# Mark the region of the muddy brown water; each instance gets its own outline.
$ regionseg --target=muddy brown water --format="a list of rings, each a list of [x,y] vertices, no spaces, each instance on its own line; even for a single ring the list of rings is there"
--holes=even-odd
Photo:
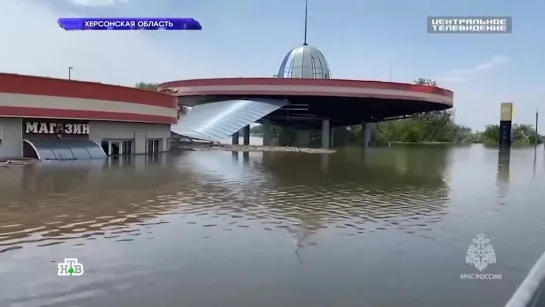
[[[438,146],[413,146],[409,147],[371,148],[366,153],[358,149],[344,149],[329,155],[282,152],[189,152],[152,157],[90,162],[48,162],[31,165],[0,168],[0,306],[18,307],[57,306],[128,306],[132,307],[177,306],[372,306],[503,306],[545,248],[545,156],[542,149],[513,149],[507,154],[477,146],[453,148]],[[475,267],[465,263],[468,247],[479,232],[489,238],[496,255],[496,263],[492,263],[481,273],[501,275],[501,280],[461,280],[459,275],[480,273]],[[77,258],[84,266],[83,276],[57,276],[57,266],[65,258]]]

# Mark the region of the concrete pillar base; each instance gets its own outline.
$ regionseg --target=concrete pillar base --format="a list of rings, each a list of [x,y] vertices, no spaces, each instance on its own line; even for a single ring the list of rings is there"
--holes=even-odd
[[[243,144],[245,145],[249,145],[250,143],[250,126],[248,125],[242,129],[243,135]]]
[[[239,143],[239,133],[238,131],[232,135],[232,144],[234,145],[238,145]]]
[[[376,123],[368,122],[362,122],[363,142],[363,147],[365,148],[369,147],[376,138],[376,133],[377,125]]]
[[[330,132],[331,134],[330,127],[330,121],[327,119],[322,121],[322,148],[325,149],[329,149],[330,147]]]
[[[271,146],[272,134],[271,124],[269,120],[264,120],[262,126],[262,130],[263,146]]]

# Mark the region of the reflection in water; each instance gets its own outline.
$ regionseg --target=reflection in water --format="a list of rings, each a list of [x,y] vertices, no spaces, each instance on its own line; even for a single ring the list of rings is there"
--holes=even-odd
[[[5,230],[0,233],[0,253],[9,250],[21,248],[24,243],[34,243],[38,246],[46,246],[64,243],[69,239],[80,238],[94,239],[96,235],[113,235],[113,239],[126,231],[118,232],[130,225],[140,223],[147,219],[155,217],[169,208],[164,196],[159,197],[156,188],[172,179],[166,170],[168,166],[157,156],[141,156],[131,160],[70,162],[52,161],[15,169],[21,173],[20,189],[7,188],[1,190],[4,202],[0,210],[0,228]],[[138,175],[138,168],[143,169],[144,165],[151,165],[144,174]],[[137,229],[129,232],[138,233]]]
[[[244,164],[248,164],[250,160],[250,157],[249,152],[244,152],[242,153],[243,157],[243,161],[246,163]]]
[[[322,173],[327,174],[328,174],[329,167],[329,163],[331,155],[329,154],[321,154],[321,162],[320,164]]]
[[[261,188],[260,192],[266,191],[267,195],[259,194],[261,204],[270,202],[270,206],[286,211],[285,215],[304,221],[312,221],[318,227],[354,228],[358,234],[364,231],[384,230],[390,226],[409,233],[429,230],[429,224],[439,222],[445,213],[444,208],[448,199],[448,189],[440,175],[433,172],[428,173],[428,177],[418,173],[401,171],[386,164],[374,163],[364,164],[355,162],[347,163],[344,155],[327,155],[329,166],[325,174],[322,169],[316,169],[315,165],[323,163],[324,155],[302,155],[295,153],[268,153],[263,154],[263,166],[274,176],[275,190]],[[383,154],[375,156],[383,162],[396,160],[397,156],[393,155],[389,157]],[[433,163],[443,160],[443,169],[445,165],[443,159],[430,160],[429,170],[442,169]],[[423,232],[420,236],[427,236]]]
[[[536,175],[537,163],[537,148],[539,147],[535,146],[534,151],[533,168],[533,173],[534,177]]]
[[[482,306],[498,306],[508,298],[545,242],[532,232],[545,226],[538,217],[545,214],[540,198],[525,193],[524,204],[517,204],[517,211],[509,211],[508,217],[517,217],[508,229],[502,226],[505,213],[497,210],[493,182],[497,181],[498,198],[504,198],[507,185],[520,183],[516,178],[509,179],[509,162],[518,169],[528,161],[524,152],[511,162],[509,153],[499,153],[497,169],[483,149],[454,149],[439,147],[375,148],[366,151],[348,149],[329,155],[282,152],[247,153],[197,152],[80,162],[46,162],[34,165],[0,169],[0,298],[0,306],[19,307],[42,306],[146,306],[159,303],[163,306],[299,306],[307,304],[314,306],[469,306],[477,297]],[[503,253],[495,269],[509,277],[501,283],[459,283],[458,276],[470,269],[464,262],[467,245],[475,234],[484,229]],[[86,276],[68,280],[55,276],[55,262],[65,257],[78,257],[86,266]],[[475,196],[467,193],[468,184],[456,189],[458,178],[464,183],[477,178],[492,178],[490,187],[477,179],[475,185],[482,185]],[[530,188],[541,191],[544,180],[535,180]],[[523,250],[518,244],[524,244],[525,255],[508,254],[508,250]],[[500,241],[505,237],[526,239]]]
[[[507,148],[500,147],[498,151],[497,174],[498,196],[501,199],[505,199],[508,193],[510,173],[511,153],[511,148],[507,147]]]

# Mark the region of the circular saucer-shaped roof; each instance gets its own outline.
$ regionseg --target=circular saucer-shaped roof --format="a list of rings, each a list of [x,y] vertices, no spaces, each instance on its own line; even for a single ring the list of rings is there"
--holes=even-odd
[[[203,110],[197,122],[203,118],[216,118],[217,113],[233,114],[239,118],[252,119],[259,122],[260,118],[254,118],[264,110],[269,110],[267,115],[263,115],[274,124],[279,125],[303,126],[310,129],[321,129],[321,119],[329,118],[332,126],[345,126],[359,124],[363,121],[372,122],[429,111],[449,109],[453,107],[454,92],[433,86],[373,81],[329,79],[297,78],[223,78],[221,79],[204,79],[173,81],[158,85],[159,91],[168,90],[173,95],[181,98],[180,103],[186,106],[196,107],[187,114],[196,114],[195,110]],[[269,105],[283,104],[288,103],[276,111],[267,109]],[[266,104],[267,108],[262,108]]]
[[[297,78],[320,79],[331,79],[331,74],[329,66],[323,54],[315,47],[304,44],[291,50],[285,57],[280,67],[277,77],[280,78]]]

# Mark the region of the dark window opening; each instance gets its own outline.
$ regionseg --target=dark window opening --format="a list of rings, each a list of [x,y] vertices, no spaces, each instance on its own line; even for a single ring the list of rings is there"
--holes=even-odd
[[[23,157],[30,158],[38,159],[38,157],[37,153],[28,142],[23,142]]]
[[[108,156],[131,155],[132,155],[134,151],[133,147],[134,141],[132,140],[103,140],[102,143],[102,147]]]
[[[120,142],[116,141],[112,142],[111,143],[111,154],[112,156],[116,156],[121,154],[120,149]]]
[[[160,148],[161,140],[157,139],[149,139],[147,142],[147,153],[150,154],[155,154],[160,152],[161,151]]]
[[[110,155],[109,146],[109,142],[107,141],[102,141],[101,143],[101,147],[102,147],[106,155]]]
[[[128,155],[132,154],[132,141],[128,140],[122,142],[122,151],[123,155]]]

